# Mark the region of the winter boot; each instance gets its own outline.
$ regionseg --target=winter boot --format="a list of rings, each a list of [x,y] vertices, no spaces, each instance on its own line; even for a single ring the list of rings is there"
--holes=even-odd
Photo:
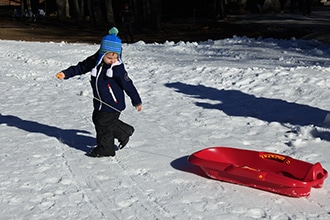
[[[117,120],[116,125],[114,131],[114,137],[118,139],[119,143],[119,144],[118,148],[121,149],[126,146],[129,140],[129,138],[134,132],[134,127],[128,124],[127,124],[120,120]]]
[[[115,156],[115,152],[114,148],[105,147],[101,146],[96,146],[98,147],[95,147],[92,151],[87,154],[88,156],[93,157],[107,157],[111,156],[113,157]]]

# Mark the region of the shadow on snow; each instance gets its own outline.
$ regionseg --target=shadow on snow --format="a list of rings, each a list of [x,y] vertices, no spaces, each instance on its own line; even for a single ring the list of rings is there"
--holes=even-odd
[[[185,172],[189,173],[193,173],[197,175],[202,177],[209,178],[202,169],[198,166],[191,164],[188,160],[189,156],[185,156],[178,158],[171,162],[171,166],[175,169]]]
[[[50,137],[54,137],[61,142],[73,148],[83,151],[87,153],[91,149],[87,146],[95,145],[95,138],[89,136],[85,136],[86,134],[90,134],[90,132],[83,130],[68,129],[64,129],[39,123],[34,121],[24,120],[16,116],[8,115],[4,115],[0,114],[0,124],[5,124],[8,126],[15,127],[22,130],[32,133],[40,133]]]
[[[220,103],[213,104],[206,102],[195,102],[196,105],[205,109],[217,109],[222,111],[229,116],[248,117],[253,117],[268,122],[288,123],[292,125],[299,126],[315,125],[321,127],[328,126],[328,121],[325,125],[325,119],[329,111],[324,110],[306,105],[290,102],[284,100],[259,97],[249,94],[244,93],[238,90],[232,90],[218,89],[201,85],[191,85],[178,82],[173,83],[168,83],[164,85],[167,87],[176,89],[177,92],[189,95],[195,98],[209,100],[217,101]],[[323,131],[311,134],[315,137],[319,137],[330,142],[330,135],[329,131]]]

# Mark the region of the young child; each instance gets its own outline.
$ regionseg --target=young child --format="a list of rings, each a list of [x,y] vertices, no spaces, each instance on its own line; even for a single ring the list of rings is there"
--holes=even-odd
[[[123,148],[127,143],[134,131],[133,127],[119,120],[120,113],[126,108],[124,91],[129,96],[133,105],[138,111],[142,111],[142,102],[139,94],[132,81],[128,76],[121,59],[122,45],[121,40],[117,37],[118,31],[116,28],[111,28],[108,35],[104,36],[101,42],[100,48],[98,52],[79,63],[75,66],[72,66],[56,74],[56,77],[60,79],[66,79],[89,72],[91,72],[91,84],[93,91],[94,98],[93,102],[94,108],[92,119],[96,130],[96,136],[97,146],[88,155],[92,157],[115,156],[115,152],[116,148],[114,143],[114,139],[117,138],[119,142],[119,148]]]

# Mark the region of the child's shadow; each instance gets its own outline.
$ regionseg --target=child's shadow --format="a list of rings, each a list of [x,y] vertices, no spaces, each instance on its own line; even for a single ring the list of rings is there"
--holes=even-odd
[[[95,137],[85,136],[91,132],[83,130],[63,129],[56,127],[38,123],[34,121],[24,120],[16,116],[8,115],[4,115],[0,114],[0,124],[5,124],[8,126],[14,127],[33,133],[40,133],[46,135],[50,137],[54,137],[63,143],[73,148],[78,149],[87,153],[91,149],[87,146],[91,146],[95,145]]]

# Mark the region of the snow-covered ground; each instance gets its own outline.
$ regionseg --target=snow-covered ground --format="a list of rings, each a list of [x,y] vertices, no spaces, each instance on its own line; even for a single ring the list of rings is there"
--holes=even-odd
[[[321,189],[312,189],[309,197],[293,198],[207,178],[194,166],[187,162],[187,156],[199,150],[213,146],[224,146],[279,153],[312,163],[320,162],[326,170],[330,170],[330,128],[323,120],[330,109],[330,47],[315,41],[260,39],[235,37],[229,39],[200,42],[171,42],[148,44],[140,42],[123,46],[124,51],[123,60],[128,71],[143,99],[143,112],[136,112],[127,99],[128,106],[120,118],[136,127],[127,147],[117,152],[116,158],[91,158],[84,155],[95,145],[95,131],[91,120],[92,104],[92,95],[89,83],[89,74],[63,81],[57,80],[54,75],[59,71],[82,60],[96,51],[99,45],[56,43],[27,42],[0,40],[0,69],[1,73],[0,90],[0,141],[1,145],[0,158],[0,215],[2,219],[180,219],[271,219],[278,220],[301,219],[330,219],[330,183],[328,178]]]

